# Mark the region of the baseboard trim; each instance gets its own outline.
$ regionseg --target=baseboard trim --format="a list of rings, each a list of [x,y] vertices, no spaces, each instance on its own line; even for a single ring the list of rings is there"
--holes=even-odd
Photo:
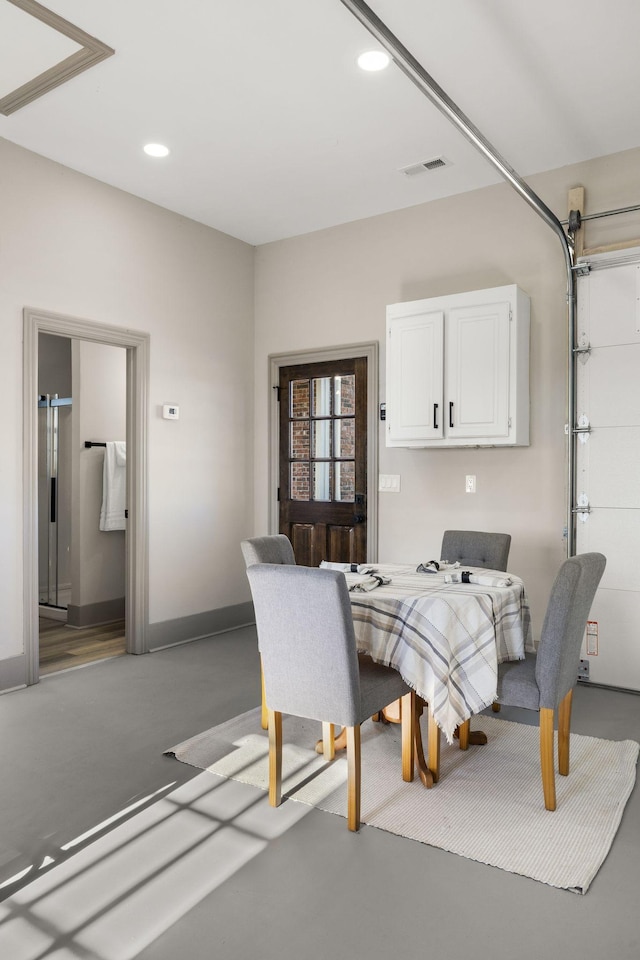
[[[27,684],[27,657],[23,654],[18,656],[6,659],[0,662],[0,694],[3,694],[26,688]]]
[[[621,687],[623,686],[605,684],[594,682],[590,680],[584,680],[580,679],[577,681],[579,686],[589,688],[593,688],[629,694],[636,696],[640,696],[640,690],[631,688]]]
[[[163,622],[150,623],[148,629],[149,651],[153,652],[244,627],[255,623],[255,619],[252,602],[225,607]]]
[[[67,611],[67,626],[79,628],[95,626],[125,619],[125,598],[121,597],[105,601],[82,605],[69,604]]]
[[[67,608],[58,608],[40,604],[38,610],[39,617],[42,617],[60,622],[67,622]]]

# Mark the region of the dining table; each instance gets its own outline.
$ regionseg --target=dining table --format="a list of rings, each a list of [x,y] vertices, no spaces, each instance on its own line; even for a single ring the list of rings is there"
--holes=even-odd
[[[467,727],[470,718],[493,704],[497,693],[498,664],[507,660],[524,659],[526,653],[534,651],[529,604],[523,580],[514,574],[480,568],[433,562],[417,565],[377,563],[344,573],[349,591],[358,652],[369,656],[375,661],[395,668],[429,709],[430,740],[441,731],[450,744],[459,729]],[[418,714],[416,746],[418,764],[424,784],[430,786],[437,778],[430,774],[422,752]]]

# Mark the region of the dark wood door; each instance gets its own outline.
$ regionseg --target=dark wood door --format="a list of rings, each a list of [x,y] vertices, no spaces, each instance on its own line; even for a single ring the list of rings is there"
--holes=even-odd
[[[290,538],[298,564],[316,566],[323,560],[358,563],[366,561],[367,506],[367,358],[349,359],[284,367],[280,369],[279,394],[280,447],[279,452],[279,530]]]

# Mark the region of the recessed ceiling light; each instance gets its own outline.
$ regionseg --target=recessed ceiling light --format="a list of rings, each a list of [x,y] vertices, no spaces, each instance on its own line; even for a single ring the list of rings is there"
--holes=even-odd
[[[359,67],[366,71],[377,71],[385,69],[390,64],[390,58],[388,54],[380,50],[374,50],[363,53],[359,56],[357,62]]]
[[[170,153],[169,149],[164,145],[156,143],[149,143],[144,146],[144,151],[147,155],[160,158],[165,157]]]

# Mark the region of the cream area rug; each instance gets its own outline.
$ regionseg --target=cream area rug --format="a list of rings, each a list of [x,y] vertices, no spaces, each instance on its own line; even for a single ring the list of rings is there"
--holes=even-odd
[[[570,776],[556,776],[557,811],[544,810],[539,760],[538,728],[484,715],[473,723],[488,734],[489,744],[464,751],[443,742],[440,782],[427,791],[417,777],[411,784],[401,780],[400,726],[366,722],[362,728],[362,823],[573,892],[585,893],[610,849],[634,784],[639,746],[635,741],[616,742],[571,734]],[[268,789],[268,736],[260,727],[260,709],[254,709],[165,751],[179,760],[222,777]],[[346,817],[346,760],[343,755],[328,764],[313,749],[321,730],[318,722],[287,716],[283,718],[283,794],[289,798]]]

